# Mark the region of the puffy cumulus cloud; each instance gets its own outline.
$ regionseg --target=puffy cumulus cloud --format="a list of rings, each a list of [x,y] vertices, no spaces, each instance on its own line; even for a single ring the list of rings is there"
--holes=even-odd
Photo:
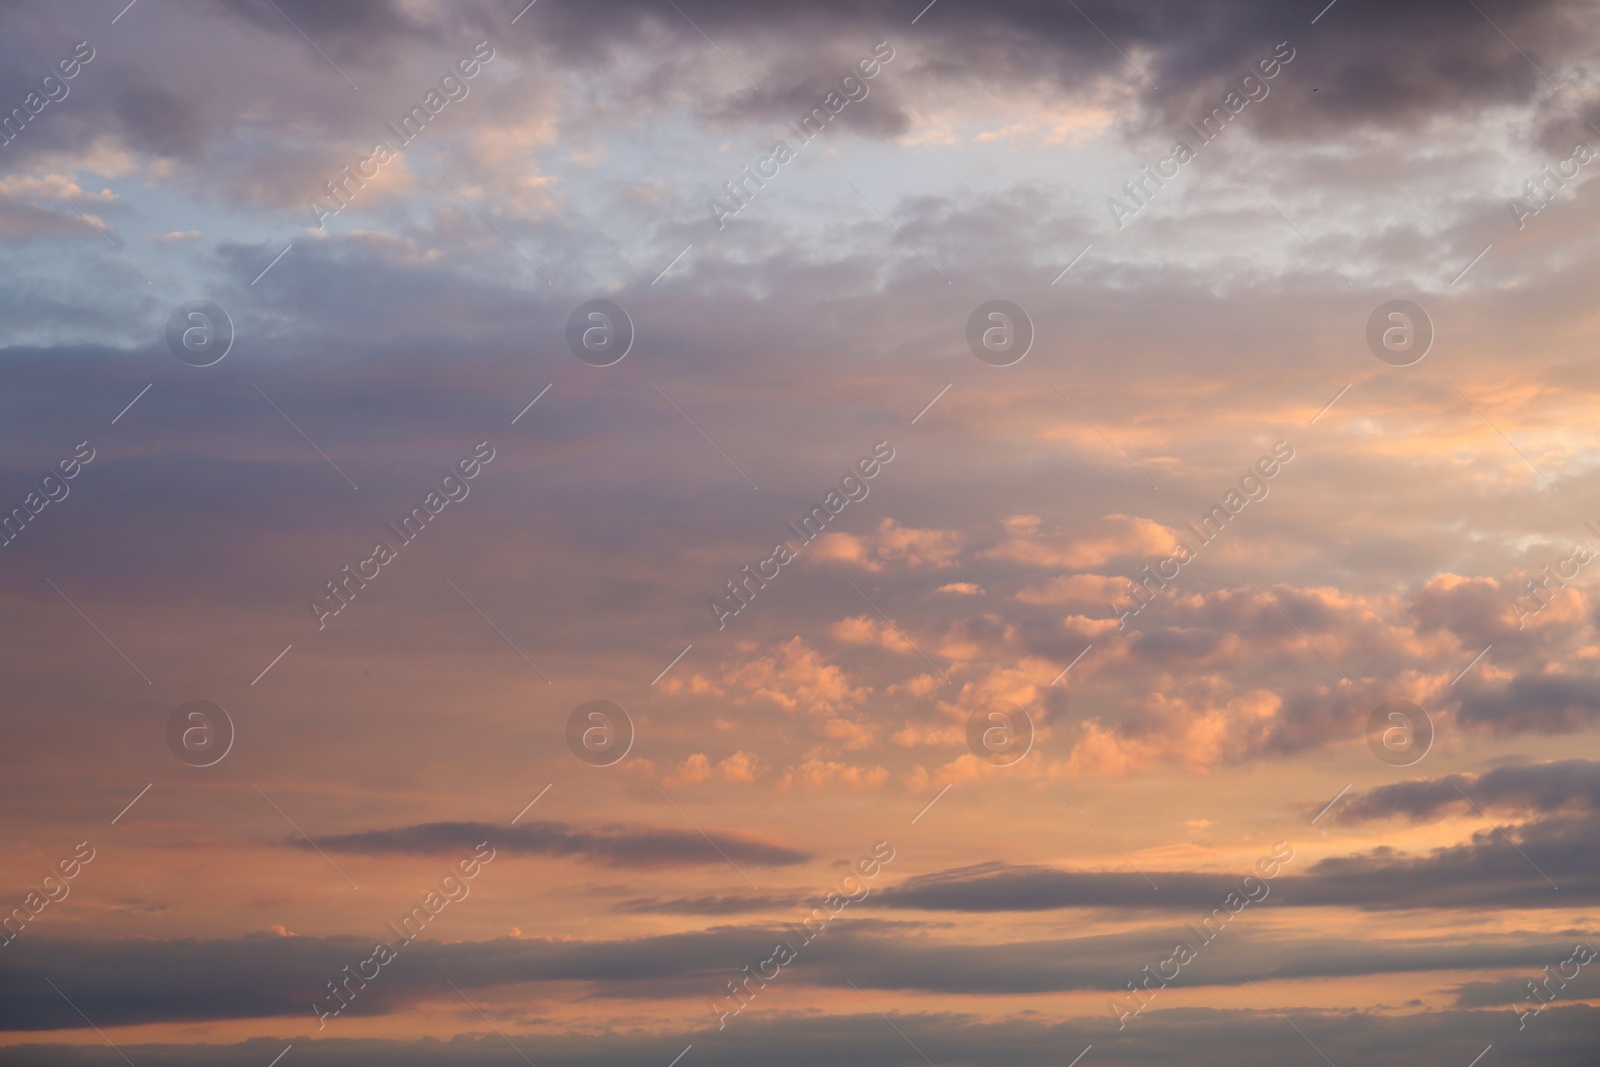
[[[1092,574],[1076,574],[1056,577],[1041,583],[1025,587],[1014,595],[1017,600],[1029,605],[1059,607],[1081,614],[1092,612],[1103,615],[1111,603],[1127,596],[1128,583],[1126,579]]]
[[[918,529],[901,526],[891,518],[883,518],[873,532],[859,537],[844,533],[824,534],[810,550],[811,558],[820,562],[835,562],[856,566],[871,571],[882,571],[886,566],[899,565],[911,568],[946,568],[955,566],[963,545],[963,536],[957,531],[934,529]]]
[[[967,596],[975,596],[984,595],[985,591],[982,587],[970,582],[954,582],[940,586],[935,592],[954,595]]]
[[[664,779],[666,785],[701,784],[712,777],[712,767],[709,758],[700,753],[693,753],[682,762],[677,769]]]
[[[740,750],[715,763],[703,753],[692,753],[662,780],[669,785],[694,785],[717,779],[729,782],[745,784],[753,783],[765,773],[767,766],[759,756]]]
[[[1050,679],[1060,669],[1045,661],[1025,657],[1017,662],[989,662],[956,666],[952,671],[953,690],[944,684],[928,687],[925,694],[934,698],[933,715],[909,720],[891,734],[890,741],[902,748],[936,748],[965,749],[968,739],[968,721],[994,701],[1002,701],[1015,708],[987,709],[1006,717],[985,723],[1010,730],[1015,741],[1031,730],[1031,745],[1039,745],[1051,738],[1053,718],[1065,707],[1066,689],[1051,687]],[[908,789],[914,792],[948,783],[971,781],[993,772],[993,766],[963,750],[947,763],[930,769],[919,763],[902,777]],[[1032,777],[1042,773],[1035,759],[1010,768],[1009,773]]]
[[[880,729],[873,723],[852,716],[875,690],[871,685],[858,685],[849,673],[797,636],[774,645],[742,641],[733,656],[711,674],[699,672],[661,684],[669,694],[726,700],[739,705],[753,700],[772,704],[805,719],[818,739],[846,750],[869,748],[877,742]],[[893,629],[875,630],[871,619],[847,619],[830,626],[831,637],[845,645],[868,645],[896,649]],[[758,778],[764,768],[759,760],[741,753],[720,765],[717,773],[731,781]],[[711,769],[690,756],[691,763],[677,772],[695,778]]]
[[[1481,809],[1551,813],[1574,807],[1585,811],[1600,808],[1600,760],[1570,759],[1499,767],[1480,774],[1457,774],[1395,783],[1354,795],[1339,811],[1340,820],[1357,821],[1399,816],[1418,821],[1437,817],[1442,813],[1460,814],[1472,811],[1474,803]]]
[[[1127,725],[1109,727],[1093,716],[1084,721],[1062,770],[1074,775],[1091,773],[1116,777],[1127,776],[1154,763],[1172,764],[1196,771],[1208,770],[1220,764],[1241,761],[1256,752],[1282,704],[1278,694],[1264,690],[1249,690],[1205,700],[1196,694],[1194,698],[1154,692],[1145,697]]]
[[[1003,650],[1008,656],[1020,651],[1018,624],[997,613],[986,613],[978,615],[968,615],[953,619],[946,623],[938,635],[936,650],[937,654],[958,665],[969,665]]]
[[[1038,568],[1082,569],[1101,566],[1111,560],[1163,556],[1170,553],[1177,537],[1172,530],[1150,519],[1122,514],[1111,514],[1077,530],[1045,529],[1043,520],[1037,516],[1015,515],[1003,521],[1003,538],[998,544],[979,553],[980,558],[1007,561]]]
[[[1600,719],[1600,683],[1585,672],[1583,651],[1596,641],[1590,624],[1553,630],[1545,637],[1572,651],[1578,667],[1547,666],[1548,648],[1517,636],[1497,582],[1446,574],[1432,578],[1408,595],[1360,594],[1323,587],[1215,590],[1168,596],[1146,609],[1144,630],[1108,630],[1094,640],[1094,653],[1075,671],[1080,680],[1136,670],[1154,679],[1155,692],[1126,693],[1108,683],[1115,709],[1085,719],[1064,766],[1076,772],[1130,774],[1154,762],[1172,762],[1196,769],[1309,749],[1358,735],[1371,710],[1388,699],[1408,699],[1472,728],[1499,735],[1572,732]],[[1029,590],[1026,598],[1053,601],[1099,585],[1075,576]],[[1451,683],[1493,636],[1495,660],[1477,664],[1473,677],[1454,687]],[[977,645],[961,650],[969,659]]]
[[[818,735],[846,750],[859,750],[874,747],[878,741],[880,729],[876,724],[835,715],[830,715],[816,720],[813,728]]]
[[[890,625],[880,619],[871,616],[861,615],[839,620],[830,626],[828,632],[832,638],[844,644],[875,647],[902,654],[914,654],[915,650],[911,643]]]
[[[798,787],[818,790],[822,789],[839,788],[855,791],[866,791],[880,788],[888,782],[891,773],[885,767],[856,765],[820,759],[811,759],[785,771],[778,783],[780,790]]]
[[[933,694],[942,686],[948,684],[947,679],[931,673],[923,673],[901,682],[893,683],[884,690],[891,694],[908,694],[915,697],[924,698]]]
[[[787,710],[825,717],[856,707],[872,692],[870,687],[854,685],[846,672],[796,636],[728,669],[722,684],[729,691],[768,701]]]
[[[1515,607],[1520,593],[1515,584],[1488,577],[1469,577],[1447,573],[1430,578],[1412,597],[1411,608],[1418,633],[1422,635],[1443,631],[1456,635],[1466,643],[1482,646],[1499,641],[1503,643],[1521,628]],[[1534,617],[1533,625],[1551,625],[1559,616],[1566,623],[1582,617],[1581,600],[1576,591],[1567,591],[1571,599],[1579,602],[1576,612],[1553,610],[1548,618]]]
[[[741,750],[722,760],[718,765],[718,769],[726,780],[736,782],[752,783],[765,772],[765,765],[759,756]]]
[[[1048,662],[1029,658],[1008,659],[973,665],[967,672],[972,676],[961,681],[948,698],[939,701],[940,710],[949,717],[964,715],[966,710],[993,700],[1006,700],[1023,707],[1036,704],[1050,682],[1051,666]]]
[[[1092,710],[1074,720],[1052,770],[1120,778],[1162,763],[1198,771],[1313,750],[1359,737],[1373,709],[1388,699],[1414,700],[1444,723],[1454,720],[1487,733],[1570,731],[1592,722],[1600,703],[1586,674],[1554,675],[1543,664],[1547,650],[1509,635],[1463,684],[1450,683],[1483,648],[1478,620],[1496,603],[1497,583],[1450,574],[1434,576],[1408,592],[1356,592],[1321,586],[1277,585],[1168,593],[1140,616],[1144,629],[1120,630],[1115,619],[1060,614],[1061,609],[1087,608],[1111,581],[1101,575],[1080,573],[1020,586],[1012,599],[1029,611],[971,613],[969,597],[926,598],[914,631],[866,613],[823,624],[841,656],[853,649],[892,652],[837,664],[797,637],[777,646],[751,645],[749,659],[726,667],[714,685],[694,676],[674,686],[767,701],[811,717],[815,735],[847,752],[885,741],[900,749],[952,749],[948,759],[895,770],[913,790],[973,776],[962,755],[966,717],[986,700],[1005,699],[1030,710],[1040,737],[1051,736],[1072,692]],[[1551,635],[1579,649],[1595,641],[1586,624]],[[921,649],[940,667],[906,674]],[[1083,652],[1068,678],[1059,672]],[[885,701],[862,712],[874,693]]]
[[[918,793],[937,788],[941,789],[950,784],[962,784],[981,780],[994,775],[994,766],[970,753],[963,753],[945,764],[930,769],[920,764],[903,776],[904,785],[909,792]],[[1024,761],[1016,767],[1007,769],[1026,777],[1036,777],[1039,773],[1036,766]],[[949,732],[964,742],[966,735],[964,727],[958,727]]]
[[[894,744],[907,748],[927,746],[955,746],[965,742],[965,726],[963,722],[950,721],[946,716],[943,720],[934,722],[909,722],[893,732],[890,739]],[[926,785],[926,778],[922,778],[922,783]]]
[[[723,687],[706,674],[697,671],[682,676],[665,678],[658,684],[663,692],[676,695],[685,694],[699,696],[723,696],[726,691]]]

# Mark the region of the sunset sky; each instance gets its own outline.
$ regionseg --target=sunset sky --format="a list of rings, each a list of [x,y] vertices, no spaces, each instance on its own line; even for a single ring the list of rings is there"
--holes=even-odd
[[[1600,1047],[1600,322],[1600,9],[1584,0],[855,0],[133,0],[0,0],[0,725],[0,1066],[1004,1067],[1390,1065],[1595,1067]]]

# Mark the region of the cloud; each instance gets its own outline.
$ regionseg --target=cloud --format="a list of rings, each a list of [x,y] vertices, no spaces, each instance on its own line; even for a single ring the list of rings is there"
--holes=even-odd
[[[1188,1067],[1280,1067],[1308,1056],[1307,1040],[1336,1063],[1360,1063],[1368,1067],[1407,1067],[1425,1058],[1466,1065],[1491,1042],[1525,1052],[1543,1067],[1591,1067],[1593,1033],[1600,1028],[1600,1008],[1572,1005],[1551,1007],[1525,1034],[1516,1034],[1509,1013],[1454,1010],[1396,1014],[1296,1012],[1294,1029],[1269,1009],[1180,1009],[1150,1012],[1120,1034],[1112,1018],[1049,1020],[1036,1017],[991,1018],[975,1012],[893,1011],[893,1029],[875,1012],[763,1015],[748,1011],[721,1033],[694,1028],[659,1031],[497,1033],[487,1029],[447,1041],[317,1037],[291,1028],[285,1037],[201,1045],[118,1043],[131,1060],[181,1067],[207,1067],[218,1062],[268,1063],[291,1037],[296,1050],[329,1067],[432,1067],[444,1058],[467,1067],[505,1064],[508,1037],[521,1048],[538,1048],[546,1059],[575,1067],[627,1067],[693,1043],[705,1067],[735,1067],[757,1061],[777,1067],[799,1067],[820,1062],[908,1067],[925,1063],[917,1049],[937,1049],[946,1061],[979,1066],[1050,1067],[1087,1046],[1109,1067],[1128,1067],[1155,1062],[1182,1062]],[[0,1063],[44,1067],[83,1067],[104,1062],[104,1045],[32,1044],[0,1049]]]
[[[1405,855],[1385,845],[1356,855],[1321,859],[1302,873],[1285,873],[1270,882],[1273,907],[1351,907],[1370,911],[1408,909],[1475,909],[1555,906],[1564,902],[1600,902],[1600,819],[1565,818],[1478,833],[1465,844],[1437,848],[1422,856]],[[1206,912],[1239,884],[1236,876],[1165,870],[1101,872],[1069,871],[1043,866],[993,863],[916,877],[873,895],[874,906],[912,910],[982,912],[1037,911],[1116,906],[1162,911],[1198,909]]]
[[[969,596],[984,595],[984,590],[975,584],[966,582],[954,582],[940,586],[935,592]]]
[[[1558,734],[1573,733],[1600,720],[1600,679],[1581,676],[1549,674],[1519,674],[1508,682],[1481,684],[1471,689],[1462,697],[1459,718],[1464,725],[1481,727],[1498,736],[1522,733]]]
[[[784,982],[847,992],[850,987],[982,996],[1124,991],[1127,978],[1170,954],[1175,940],[1187,941],[1206,961],[1202,970],[1184,971],[1185,985],[1228,986],[1312,978],[1512,970],[1566,958],[1571,938],[1551,935],[1486,934],[1471,940],[1450,936],[1365,941],[1330,937],[1275,938],[1252,931],[1248,909],[1226,928],[1225,953],[1181,924],[1112,934],[972,944],[905,935],[899,926],[841,920],[799,950],[807,964],[784,974]],[[72,993],[73,1002],[101,1026],[214,1019],[313,1018],[308,1004],[346,963],[369,956],[373,943],[352,938],[260,937],[228,939],[73,941],[34,939],[0,972],[0,1031],[81,1028],[81,1017],[50,988],[45,976]],[[799,937],[790,927],[772,924],[610,940],[517,939],[441,942],[423,939],[399,948],[402,965],[385,970],[353,999],[347,1011],[354,1017],[382,1016],[456,996],[440,976],[469,992],[538,983],[578,983],[596,997],[645,1001],[669,994],[689,1001],[711,996],[755,954]]]
[[[808,899],[799,894],[786,895],[726,896],[708,896],[667,898],[657,897],[628,899],[615,905],[614,910],[625,913],[699,915],[714,916],[773,911],[783,908],[795,907]]]
[[[691,785],[703,783],[717,777],[729,782],[752,783],[764,775],[767,768],[765,762],[757,755],[740,750],[714,764],[704,753],[691,753],[675,771],[663,778],[664,785]]]
[[[901,654],[915,654],[915,647],[889,624],[874,616],[863,614],[842,619],[830,625],[828,632],[830,637],[844,644],[874,647]]]
[[[1038,568],[1080,569],[1100,566],[1114,559],[1153,557],[1170,553],[1176,540],[1173,531],[1149,519],[1119,514],[1113,514],[1092,522],[1084,529],[1072,533],[1058,529],[1046,531],[1042,520],[1037,516],[1017,515],[1004,520],[1005,536],[997,546],[979,553],[981,558],[1003,560]]]
[[[1258,0],[965,4],[830,0],[764,7],[721,0],[535,5],[489,0],[202,0],[112,8],[65,0],[4,5],[0,91],[11,104],[66,42],[93,35],[101,55],[3,157],[5,467],[8,507],[74,442],[92,436],[101,458],[7,550],[8,703],[2,779],[22,868],[156,779],[69,905],[7,949],[0,1010],[14,1027],[82,1027],[41,977],[52,977],[102,1026],[164,1021],[175,1041],[278,1032],[276,1021],[191,1034],[184,1019],[286,1018],[293,1037],[327,978],[368,951],[382,916],[324,900],[317,880],[254,877],[293,853],[252,845],[288,829],[228,768],[191,780],[209,818],[185,825],[154,766],[172,685],[236,703],[242,758],[280,769],[292,812],[328,852],[448,862],[484,840],[551,875],[510,902],[486,895],[444,944],[417,943],[353,1013],[435,1008],[391,1022],[441,1042],[299,1042],[289,1059],[492,1062],[510,1052],[442,982],[504,990],[502,1025],[558,1064],[734,1061],[925,1064],[844,982],[899,990],[884,1008],[937,1063],[1055,1064],[1095,1041],[1085,1062],[1290,1062],[1311,1051],[1273,1012],[1152,1012],[1133,1031],[1049,1017],[1094,1010],[1226,891],[1219,827],[1304,818],[1228,787],[1233,770],[1267,786],[1362,749],[1362,724],[1383,699],[1415,699],[1486,768],[1513,751],[1579,753],[1597,724],[1595,599],[1578,584],[1518,631],[1511,603],[1573,525],[1496,426],[1574,498],[1595,478],[1600,375],[1587,361],[1600,202],[1579,182],[1518,231],[1504,203],[1546,161],[1530,142],[1590,137],[1594,19],[1576,3],[1341,0],[1321,16]],[[1526,972],[1596,891],[1592,772],[1501,768],[1358,794],[1336,858],[1289,868],[1262,918],[1189,978],[1302,982],[1271,994],[1336,1062],[1470,1062],[1508,1021],[1398,1008],[1386,1000]],[[916,825],[950,830],[874,896],[900,926],[832,927],[785,980],[822,993],[724,1032],[674,1021],[760,953],[806,894],[768,886],[757,866],[809,884],[909,785],[908,817],[949,781],[963,783]],[[641,752],[578,823],[438,823],[441,781],[496,792],[582,775],[559,737],[570,704],[609,692],[638,716]],[[1305,458],[1125,630],[1105,604],[1280,433]],[[720,631],[703,606],[883,433],[901,453],[837,527]],[[304,604],[485,435],[501,452],[465,500],[320,634]],[[328,231],[307,236],[305,202],[478,39],[498,58]],[[1125,233],[1107,230],[1102,202],[1286,38],[1297,55],[1258,102]],[[856,103],[722,231],[704,204],[880,39],[899,53]],[[1074,870],[1047,812],[1013,790],[1047,769],[1083,772],[1074,794],[1116,840],[1145,840],[1158,895],[1131,869]],[[1373,306],[1412,292],[1450,338],[1450,374],[1396,372],[1367,358],[1361,330]],[[965,753],[966,716],[997,696],[1029,705],[1041,742],[1029,762],[1004,774]],[[961,332],[974,306],[1000,295],[1024,304],[1038,329],[1028,362],[1001,372],[972,361]],[[202,295],[228,306],[239,343],[218,368],[183,366],[161,338],[175,304]],[[640,343],[604,372],[570,357],[563,332],[574,307],[601,294],[627,306]],[[1166,767],[1214,772],[1162,834],[1103,777]],[[1540,1064],[1592,1057],[1595,1014],[1548,1012],[1515,1048]],[[647,790],[640,771],[725,802],[708,845]],[[226,903],[203,930],[292,926],[300,954],[189,934],[200,898]],[[1457,783],[1502,826],[1442,821],[1398,852],[1383,817],[1470,817]],[[552,940],[482,941],[530,912],[549,915]],[[793,843],[758,827],[799,807],[815,815]],[[0,1063],[111,1056],[83,1049],[0,1051]],[[768,890],[735,897],[717,846]],[[45,174],[106,229],[115,251],[42,180]],[[223,1056],[214,1049],[151,1052],[151,1063]],[[397,758],[362,762],[376,729]],[[595,893],[595,869],[633,876]],[[1407,982],[1325,980],[1404,971]],[[462,731],[438,744],[440,708]]]
[[[1340,821],[1361,821],[1400,815],[1417,822],[1436,817],[1442,812],[1463,813],[1471,811],[1474,803],[1485,810],[1507,809],[1548,813],[1575,806],[1590,810],[1600,809],[1600,761],[1574,759],[1498,767],[1478,775],[1454,774],[1436,778],[1405,781],[1384,786],[1354,796],[1338,811]]]
[[[855,791],[864,791],[879,788],[889,781],[889,770],[880,766],[861,766],[821,759],[811,759],[785,772],[779,783],[779,789],[801,786],[812,789],[821,789],[836,786]]]
[[[1103,576],[1092,574],[1076,574],[1054,577],[1042,583],[1026,587],[1016,594],[1016,599],[1026,604],[1059,607],[1081,613],[1104,614],[1112,602],[1128,597],[1129,582],[1125,578]]]
[[[860,704],[871,688],[856,687],[843,669],[831,663],[797,636],[774,647],[764,654],[750,658],[731,670],[725,680],[729,688],[740,690],[789,710],[817,715],[831,715]]]
[[[758,865],[782,866],[805,862],[809,854],[746,835],[712,831],[702,837],[698,832],[614,825],[583,829],[557,822],[526,822],[512,828],[481,822],[435,822],[402,827],[320,837],[314,845],[300,838],[287,838],[284,843],[300,848],[368,855],[442,855],[467,854],[482,841],[510,854],[545,855],[582,858],[610,866],[645,869],[723,863],[730,859]]]
[[[825,562],[839,562],[853,565],[877,573],[892,565],[917,568],[943,569],[955,565],[963,544],[963,537],[958,531],[933,529],[916,529],[900,526],[891,518],[883,518],[873,533],[859,537],[844,533],[830,533],[822,536],[811,551],[814,559]]]

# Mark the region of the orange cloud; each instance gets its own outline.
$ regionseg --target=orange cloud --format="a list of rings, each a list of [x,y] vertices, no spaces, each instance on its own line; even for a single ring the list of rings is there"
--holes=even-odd
[[[882,766],[864,767],[830,761],[812,759],[786,772],[778,784],[780,789],[786,789],[796,786],[815,788],[837,786],[855,791],[861,791],[878,788],[889,780],[889,771]]]
[[[1043,568],[1079,569],[1099,566],[1113,559],[1167,554],[1172,548],[1177,538],[1173,531],[1149,519],[1113,514],[1097,520],[1081,531],[1043,530],[1041,519],[1035,516],[1017,515],[1004,520],[1005,537],[997,547],[979,553],[980,558],[1002,560]]]
[[[843,533],[829,533],[820,538],[810,552],[813,559],[850,565],[876,572],[893,563],[915,569],[925,567],[940,569],[954,566],[963,544],[962,536],[956,531],[902,527],[891,518],[884,518],[872,533],[860,537]]]

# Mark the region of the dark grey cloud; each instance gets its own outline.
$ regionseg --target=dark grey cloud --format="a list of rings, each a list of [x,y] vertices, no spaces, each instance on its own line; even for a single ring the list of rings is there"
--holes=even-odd
[[[1436,849],[1423,856],[1408,856],[1384,845],[1359,855],[1324,859],[1313,865],[1304,877],[1303,892],[1295,885],[1283,885],[1285,904],[1336,904],[1374,909],[1420,908],[1550,907],[1578,900],[1589,902],[1600,898],[1600,818],[1564,817],[1479,831],[1466,844]]]
[[[643,0],[609,5],[603,15],[555,5],[541,28],[562,44],[594,50],[597,31],[640,36],[663,29],[694,45],[696,25],[759,53],[790,34],[809,44],[820,28],[914,42],[924,57],[918,75],[930,79],[1018,84],[1046,77],[1068,93],[1087,92],[1109,77],[1128,83],[1153,125],[1187,135],[1181,124],[1209,113],[1280,42],[1287,40],[1297,52],[1274,102],[1250,120],[1258,134],[1300,139],[1360,124],[1416,127],[1441,115],[1527,101],[1548,88],[1539,70],[1552,73],[1586,53],[1596,32],[1582,5],[1568,0],[1491,0],[1474,8],[1441,0],[1396,5],[1379,0],[1346,0],[1312,26],[1314,13],[1261,0],[1196,5],[1088,0],[1076,5],[1042,5],[1021,0],[935,7],[912,26],[904,4],[885,0],[867,4],[830,0],[767,9],[718,0],[683,3],[684,20]],[[758,66],[755,89],[735,97],[753,113],[767,114],[775,94]],[[788,105],[809,107],[809,86],[796,85]],[[1135,73],[1126,55],[1138,58],[1143,76]]]
[[[1585,676],[1538,674],[1519,674],[1508,682],[1488,682],[1470,689],[1461,699],[1459,718],[1463,724],[1483,728],[1498,736],[1522,733],[1564,734],[1578,731],[1600,720],[1600,680]]]
[[[488,37],[531,70],[554,66],[604,74],[626,106],[605,119],[620,125],[637,121],[641,110],[683,103],[685,84],[697,86],[699,110],[712,121],[775,123],[808,112],[845,69],[881,39],[906,45],[908,53],[849,114],[845,126],[860,134],[887,138],[902,132],[919,93],[935,86],[984,84],[1022,89],[1045,81],[1075,101],[1103,101],[1113,80],[1134,136],[1191,137],[1188,123],[1208,115],[1279,42],[1288,41],[1296,56],[1266,100],[1240,117],[1258,137],[1304,140],[1329,137],[1359,125],[1411,131],[1446,115],[1472,116],[1498,106],[1529,104],[1594,47],[1595,29],[1578,0],[1485,0],[1478,10],[1443,0],[1394,5],[1377,0],[1343,0],[1313,27],[1306,13],[1263,0],[1184,6],[1155,1],[1087,0],[1073,7],[1009,0],[981,5],[940,4],[912,26],[901,2],[828,0],[766,8],[715,0],[669,5],[633,0],[604,5],[545,4],[511,27],[512,0],[423,5],[386,2],[323,4],[308,0],[200,0],[130,17],[85,79],[71,113],[52,116],[8,154],[19,158],[43,149],[85,145],[99,134],[224,173],[238,152],[239,112],[262,137],[270,133],[269,115],[332,138],[324,149],[330,160],[341,142],[374,137],[386,103],[405,98],[419,69],[432,69],[450,49]],[[19,98],[60,48],[104,28],[97,6],[77,2],[23,15],[10,47],[0,46],[0,99]],[[205,77],[252,50],[284,61],[229,68],[248,75],[206,85]],[[727,71],[701,31],[735,54],[753,85]],[[208,40],[209,55],[185,47],[192,38]],[[358,94],[329,65],[330,60],[362,87]]]
[[[1409,604],[1418,634],[1429,634],[1445,631],[1455,634],[1464,644],[1481,648],[1494,642],[1504,650],[1508,643],[1527,639],[1516,625],[1517,619],[1511,606],[1517,594],[1515,588],[1506,588],[1496,581],[1479,578],[1450,584],[1431,583],[1416,591]]]
[[[1600,984],[1592,967],[1584,968],[1566,982],[1560,976],[1578,965],[1574,961],[1585,956],[1574,951],[1581,946],[1594,951],[1597,947],[1595,937],[1588,935],[1579,935],[1579,943],[1529,974],[1505,977],[1492,981],[1476,981],[1463,983],[1449,990],[1455,995],[1453,1006],[1462,1008],[1515,1007],[1520,1011],[1526,1011],[1555,996],[1559,1001],[1593,997]]]
[[[349,3],[326,4],[305,0],[211,0],[212,5],[265,31],[302,41],[295,26],[326,49],[330,44],[338,51],[354,50],[359,46],[370,48],[392,44],[401,39],[425,36],[428,24],[394,0],[353,0]],[[436,17],[445,17],[445,6],[441,5],[427,14]]]
[[[1374,1067],[1410,1067],[1419,1062],[1468,1063],[1493,1042],[1497,1051],[1543,1067],[1593,1067],[1593,1033],[1600,1028],[1600,1010],[1580,1005],[1552,1007],[1520,1035],[1511,1012],[1451,1011],[1401,1014],[1293,1011],[1294,1027],[1272,1011],[1187,1009],[1148,1012],[1120,1034],[1111,1018],[1047,1022],[1025,1017],[998,1019],[952,1012],[892,1013],[899,1034],[875,1013],[816,1015],[746,1013],[721,1033],[688,1028],[657,1032],[611,1032],[601,1035],[507,1031],[531,1060],[583,1067],[620,1067],[669,1060],[689,1044],[704,1067],[732,1067],[757,1062],[775,1067],[805,1067],[820,1061],[850,1067],[926,1067],[926,1060],[977,1067],[1058,1067],[1090,1045],[1095,1062],[1120,1067],[1179,1062],[1188,1067],[1273,1067],[1319,1060],[1307,1040],[1336,1064],[1357,1063]],[[325,1038],[291,1029],[272,1037],[225,1045],[120,1045],[134,1063],[159,1063],[177,1067],[209,1067],[216,1063],[267,1063],[292,1041],[293,1052],[328,1067],[431,1067],[443,1061],[473,1067],[506,1067],[523,1062],[500,1035],[489,1030],[444,1041]],[[0,1049],[0,1065],[20,1067],[106,1067],[123,1061],[105,1045],[35,1044]]]
[[[1271,881],[1271,902],[1280,907],[1340,906],[1367,909],[1536,907],[1600,898],[1600,819],[1558,818],[1476,834],[1468,844],[1437,849],[1423,856],[1407,856],[1385,845],[1359,855],[1322,859],[1300,874],[1286,873]],[[869,898],[880,907],[942,911],[1026,911],[1115,906],[1164,910],[1211,909],[1239,885],[1241,877],[1165,871],[1146,871],[1158,892],[1138,873],[1061,871],[1053,868],[995,863],[910,878]]]
[[[464,990],[487,989],[530,982],[583,983],[597,999],[647,999],[725,995],[728,979],[769,956],[779,941],[794,947],[799,958],[774,981],[834,989],[866,988],[947,994],[986,995],[1123,990],[1130,977],[1170,956],[1180,941],[1197,953],[1178,985],[1229,986],[1262,981],[1455,971],[1527,970],[1530,974],[1570,953],[1570,938],[1547,934],[1359,940],[1256,933],[1249,907],[1213,934],[1213,944],[1177,920],[1133,932],[988,944],[959,944],[927,936],[906,937],[904,926],[842,917],[807,944],[791,927],[761,925],[607,941],[496,940],[398,943],[398,957],[353,997],[347,1011],[356,1016],[383,1016],[423,1001],[454,995],[442,981],[447,976]],[[99,1025],[313,1015],[312,1002],[326,994],[324,983],[372,954],[372,943],[355,938],[253,937],[234,939],[73,941],[23,937],[10,946],[0,978],[0,1031],[77,1028],[81,1020],[44,979],[56,982]]]
[[[1400,815],[1415,820],[1427,820],[1446,810],[1471,810],[1471,802],[1484,809],[1516,809],[1550,813],[1575,804],[1589,809],[1600,808],[1600,761],[1576,759],[1532,764],[1501,766],[1478,775],[1456,774],[1430,779],[1420,779],[1390,784],[1355,796],[1338,811],[1340,820],[1355,821]]]
[[[474,846],[485,841],[506,853],[587,858],[609,866],[645,869],[664,867],[740,862],[768,866],[794,865],[809,859],[808,853],[742,834],[714,831],[705,833],[635,826],[607,825],[581,829],[564,823],[528,821],[514,827],[478,822],[434,822],[409,826],[320,837],[314,844],[298,837],[285,838],[285,843],[299,848],[368,855],[469,855]]]

